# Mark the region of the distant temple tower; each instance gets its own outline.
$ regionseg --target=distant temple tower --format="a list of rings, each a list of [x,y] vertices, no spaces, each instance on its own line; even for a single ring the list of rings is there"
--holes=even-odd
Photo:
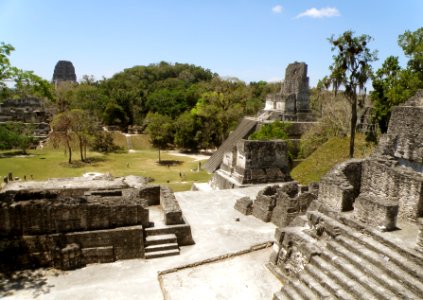
[[[53,79],[52,79],[55,84],[56,85],[64,81],[76,82],[76,78],[75,69],[71,61],[59,60],[57,63],[54,70]]]
[[[303,121],[312,119],[312,115],[310,114],[309,101],[309,79],[307,75],[307,64],[298,62],[295,62],[288,65],[286,69],[284,82],[282,84],[280,92],[275,94],[271,94],[267,96],[264,111],[272,112],[273,114],[272,119],[278,119],[279,117],[283,120],[296,121]]]

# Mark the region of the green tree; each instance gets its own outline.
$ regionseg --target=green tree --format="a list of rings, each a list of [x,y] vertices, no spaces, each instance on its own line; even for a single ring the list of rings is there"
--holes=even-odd
[[[35,143],[35,139],[32,132],[32,126],[25,124],[21,122],[7,122],[0,125],[0,150],[8,150],[16,148],[20,149],[25,155],[27,150],[27,149]]]
[[[97,131],[99,132],[95,132],[94,139],[92,145],[92,150],[97,151],[103,153],[117,152],[117,151],[122,149],[114,143],[113,137],[111,133],[110,132],[102,131]]]
[[[377,60],[377,52],[369,49],[367,45],[373,39],[369,36],[364,34],[356,37],[352,31],[347,31],[335,39],[334,35],[328,40],[332,45],[332,51],[337,52],[333,57],[333,63],[329,68],[331,72],[328,78],[330,84],[336,92],[344,88],[344,94],[349,101],[351,106],[351,119],[349,156],[352,158],[354,154],[354,145],[357,120],[357,96],[359,91],[364,89],[365,85],[372,73],[372,69],[370,63]]]
[[[268,124],[263,124],[258,130],[249,136],[250,141],[251,140],[275,140],[277,139],[286,140],[288,139],[288,135],[287,131],[291,124],[279,121],[276,121]]]
[[[150,141],[154,147],[158,148],[158,161],[161,162],[161,157],[160,153],[161,149],[168,148],[169,144],[173,142],[174,138],[174,134],[173,130],[174,128],[172,119],[168,116],[157,113],[149,113],[146,118],[147,130],[150,136]]]
[[[423,81],[423,27],[418,28],[415,32],[407,31],[403,34],[399,36],[398,42],[399,46],[403,49],[405,55],[409,57],[408,68],[414,72],[419,76],[419,79]]]
[[[12,45],[1,42],[0,45],[0,100],[9,97],[21,97],[34,96],[53,100],[53,89],[51,84],[47,81],[38,76],[31,71],[25,71],[11,65],[9,57],[15,49]]]
[[[69,113],[71,120],[71,127],[72,131],[76,136],[78,140],[79,145],[80,155],[81,161],[86,161],[87,157],[87,148],[94,136],[94,123],[88,111],[79,109],[72,109]]]
[[[401,104],[414,95],[417,90],[423,88],[423,28],[420,28],[413,32],[407,31],[403,34],[399,36],[398,41],[399,46],[403,49],[404,53],[409,59],[406,69],[402,69],[399,64],[397,57],[388,57],[384,62],[380,69],[378,69],[373,77],[373,90],[370,95],[374,109],[374,114],[373,116],[378,123],[382,133],[387,131],[389,121],[392,107]]]
[[[50,133],[50,137],[53,143],[53,147],[58,147],[62,144],[64,145],[66,150],[68,154],[68,163],[71,164],[72,162],[72,150],[71,143],[73,140],[73,131],[72,133],[73,120],[72,116],[70,112],[66,111],[55,115],[51,123],[52,132]]]
[[[183,149],[187,149],[193,151],[197,151],[200,144],[198,139],[200,135],[199,136],[199,131],[201,131],[199,120],[193,113],[187,111],[179,116],[175,122],[175,134],[174,141],[176,146]]]

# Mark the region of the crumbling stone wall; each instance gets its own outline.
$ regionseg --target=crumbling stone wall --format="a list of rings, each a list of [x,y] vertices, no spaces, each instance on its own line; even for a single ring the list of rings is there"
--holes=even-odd
[[[240,140],[232,150],[225,153],[219,170],[215,174],[210,184],[215,188],[221,189],[230,188],[247,184],[268,183],[275,182],[285,182],[290,180],[289,171],[288,146],[286,141],[278,140],[267,141],[245,140]]]
[[[253,216],[265,222],[271,222],[279,227],[287,226],[296,217],[305,213],[311,202],[317,198],[317,189],[312,185],[310,191],[308,187],[301,190],[296,182],[291,182],[280,186],[278,185],[268,186],[258,192],[254,202],[244,197],[237,200],[234,208],[247,216],[250,212]]]
[[[417,218],[423,215],[423,207],[421,207],[423,200],[423,176],[418,175],[414,172],[400,166],[394,161],[370,159],[363,162],[362,183],[362,187],[361,196],[376,199],[373,201],[380,201],[392,205],[397,205],[398,218],[415,222]]]
[[[88,263],[101,262],[109,262],[121,259],[144,257],[143,226],[149,226],[149,214],[146,208],[146,200],[139,199],[139,190],[131,188],[123,189],[84,191],[83,189],[47,190],[10,190],[0,193],[0,269],[43,267],[51,266],[64,269],[71,269],[81,267]]]
[[[381,146],[379,150],[382,154],[392,156],[399,159],[413,163],[415,163],[421,166],[423,162],[423,117],[423,90],[420,90],[403,105],[394,107],[392,111],[389,128],[384,142]]]
[[[55,195],[57,198],[36,199],[35,196],[41,194],[37,191],[24,193],[19,193],[17,199],[10,199],[10,194],[8,194],[8,201],[1,201],[0,213],[0,217],[3,221],[0,224],[0,236],[17,235],[28,235],[71,232],[74,231],[103,229],[126,226],[139,225],[148,226],[149,219],[148,211],[145,207],[145,202],[137,197],[137,191],[132,189],[120,190],[110,191],[110,192],[119,194],[111,195],[102,190],[103,195],[93,192],[78,198],[64,197],[59,192],[55,193],[41,193],[50,196]],[[31,200],[25,200],[21,198],[28,198]],[[33,194],[34,198],[30,199]]]
[[[319,188],[319,199],[326,208],[337,212],[352,210],[353,208],[354,199],[359,195],[361,184],[361,176],[362,160],[352,159],[337,165],[324,176],[321,180]]]

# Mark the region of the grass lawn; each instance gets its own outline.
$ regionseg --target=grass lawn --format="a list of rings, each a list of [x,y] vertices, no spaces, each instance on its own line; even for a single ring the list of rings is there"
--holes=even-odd
[[[314,152],[291,171],[291,177],[302,184],[306,185],[312,182],[319,182],[321,177],[337,164],[348,159],[349,159],[349,137],[341,138],[336,137],[329,140],[321,146]],[[354,158],[360,158],[367,157],[373,152],[374,146],[366,143],[364,135],[357,133],[355,141],[355,147]]]
[[[162,150],[161,156],[162,160],[178,161],[179,164],[165,166],[157,164],[158,156],[158,150],[151,149],[145,137],[141,136],[133,138],[133,149],[145,148],[132,153],[123,152],[121,153],[114,153],[106,155],[94,152],[89,152],[87,157],[92,160],[91,163],[81,163],[79,160],[79,151],[73,151],[73,159],[74,163],[70,165],[67,162],[67,154],[65,154],[64,149],[53,149],[50,147],[38,150],[28,151],[29,155],[21,157],[6,157],[3,155],[0,159],[0,176],[6,176],[9,172],[13,172],[13,176],[22,178],[26,175],[29,180],[33,174],[34,180],[44,180],[50,178],[59,178],[80,176],[87,172],[93,172],[110,173],[114,176],[136,175],[154,178],[154,183],[169,185],[175,191],[180,191],[189,190],[194,182],[207,182],[210,178],[210,174],[203,170],[199,172],[196,170],[198,163],[195,159],[181,156],[174,156]],[[120,143],[123,145],[123,138]],[[202,161],[203,166],[206,161]]]

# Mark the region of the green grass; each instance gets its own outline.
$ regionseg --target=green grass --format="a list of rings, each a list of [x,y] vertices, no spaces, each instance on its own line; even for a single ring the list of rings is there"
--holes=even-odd
[[[320,181],[321,177],[337,164],[348,159],[349,157],[349,137],[341,138],[336,137],[329,140],[321,146],[291,171],[291,177],[300,183],[306,185],[312,182],[316,182]],[[355,142],[355,152],[354,157],[357,158],[367,157],[373,152],[373,146],[367,144],[363,135],[357,134]]]
[[[69,165],[67,162],[67,156],[62,149],[53,149],[47,146],[44,150],[39,150],[27,151],[31,155],[24,157],[6,157],[0,158],[0,176],[6,176],[8,172],[13,172],[13,176],[22,178],[26,175],[28,180],[32,174],[35,180],[45,180],[49,178],[59,178],[80,176],[87,172],[93,172],[110,173],[114,176],[136,175],[154,178],[156,183],[169,185],[174,191],[189,190],[194,182],[205,182],[209,180],[210,176],[207,172],[203,170],[199,172],[193,170],[197,168],[198,164],[193,158],[169,155],[166,151],[162,151],[161,160],[167,160],[180,161],[180,165],[166,166],[157,164],[158,154],[157,150],[143,150],[132,153],[114,153],[106,155],[94,152],[89,152],[87,156],[93,161],[90,163],[81,163],[79,160],[79,152],[74,150],[73,155],[74,164]],[[181,172],[182,177],[178,176]]]

